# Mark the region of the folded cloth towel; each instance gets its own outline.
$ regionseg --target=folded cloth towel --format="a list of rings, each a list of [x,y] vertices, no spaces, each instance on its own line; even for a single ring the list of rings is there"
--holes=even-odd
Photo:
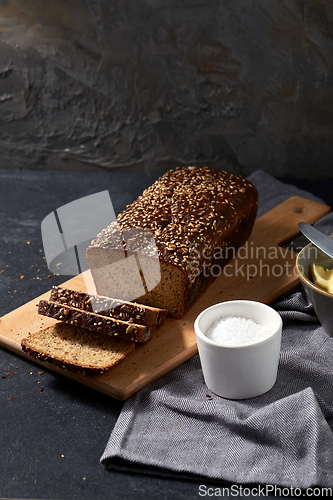
[[[238,401],[227,400],[211,394],[204,383],[199,357],[194,357],[136,394],[126,401],[101,458],[101,463],[108,469],[137,472],[172,477],[227,481],[233,484],[246,484],[253,483],[305,489],[312,486],[333,487],[333,339],[324,332],[303,289],[299,287],[294,293],[277,301],[274,306],[281,315],[284,321],[279,369],[276,385],[267,393],[257,398]],[[248,176],[259,191],[259,216],[293,195],[299,195],[320,201],[311,195],[280,182],[260,170]],[[329,214],[315,225],[328,233],[333,233],[333,215]]]

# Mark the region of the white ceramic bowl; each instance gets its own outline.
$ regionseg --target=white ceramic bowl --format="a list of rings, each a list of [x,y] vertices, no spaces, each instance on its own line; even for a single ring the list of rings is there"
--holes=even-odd
[[[201,364],[206,385],[215,394],[228,399],[245,399],[259,396],[272,388],[276,381],[280,352],[282,325],[282,320],[279,314],[269,306],[259,302],[244,300],[235,300],[216,304],[201,312],[195,321],[194,326]],[[252,344],[233,347],[219,345],[205,335],[210,326],[223,316],[231,316],[247,318],[271,330],[271,334],[268,338]]]

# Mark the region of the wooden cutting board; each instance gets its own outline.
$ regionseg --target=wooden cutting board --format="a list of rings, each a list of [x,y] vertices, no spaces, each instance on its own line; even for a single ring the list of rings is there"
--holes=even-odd
[[[294,271],[296,254],[279,246],[291,240],[299,234],[298,223],[304,221],[311,224],[331,211],[330,207],[299,197],[292,197],[283,203],[256,220],[250,239],[204,293],[199,298],[183,318],[179,320],[168,318],[164,325],[158,328],[150,342],[142,345],[137,345],[133,353],[119,365],[102,375],[92,376],[75,374],[36,360],[33,361],[101,392],[120,400],[124,400],[190,358],[197,353],[197,348],[193,326],[194,320],[202,310],[218,302],[237,299],[248,299],[268,303],[292,291],[300,283]],[[28,333],[37,331],[42,327],[54,324],[55,320],[37,314],[37,305],[40,299],[50,297],[48,292],[0,318],[0,345],[25,357],[32,359],[21,350],[20,342]],[[88,270],[86,276],[80,275],[69,280],[62,285],[72,289],[86,291],[86,284],[91,278]],[[220,270],[216,268],[212,270],[217,276]]]

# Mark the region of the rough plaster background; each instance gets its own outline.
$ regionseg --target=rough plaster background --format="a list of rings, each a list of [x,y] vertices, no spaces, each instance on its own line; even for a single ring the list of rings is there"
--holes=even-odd
[[[327,0],[70,0],[0,0],[0,168],[44,169],[67,168],[110,168],[118,166],[137,166],[149,171],[156,165],[205,164],[247,174],[258,168],[279,176],[291,174],[298,177],[333,176],[332,162],[333,152],[333,3]]]

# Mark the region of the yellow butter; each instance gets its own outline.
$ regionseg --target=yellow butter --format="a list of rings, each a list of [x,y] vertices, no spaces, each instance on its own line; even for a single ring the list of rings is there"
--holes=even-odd
[[[333,269],[325,269],[322,267],[318,265],[314,264],[311,265],[312,276],[315,284],[324,290],[329,292],[333,294]]]

